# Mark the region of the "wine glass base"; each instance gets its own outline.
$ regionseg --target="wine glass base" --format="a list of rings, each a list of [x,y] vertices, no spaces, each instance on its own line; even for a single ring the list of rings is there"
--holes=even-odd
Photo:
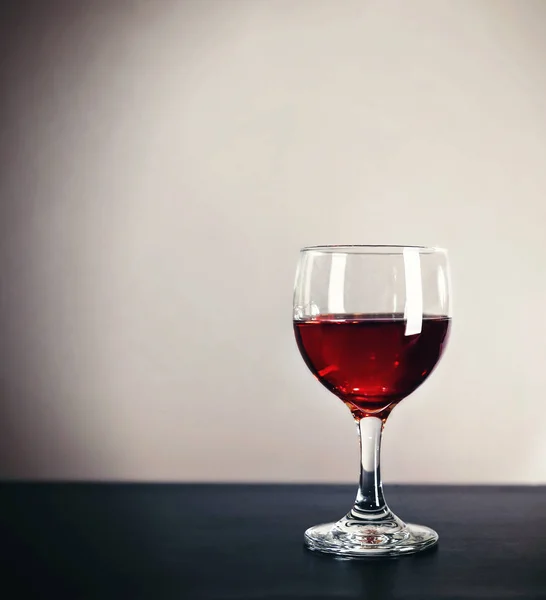
[[[392,557],[419,552],[435,545],[438,540],[438,534],[433,530],[422,525],[408,524],[403,523],[401,528],[394,531],[383,530],[382,525],[360,524],[354,524],[353,531],[347,532],[347,520],[343,518],[340,522],[316,525],[308,529],[305,533],[305,544],[310,550],[344,557],[359,558],[382,557]]]

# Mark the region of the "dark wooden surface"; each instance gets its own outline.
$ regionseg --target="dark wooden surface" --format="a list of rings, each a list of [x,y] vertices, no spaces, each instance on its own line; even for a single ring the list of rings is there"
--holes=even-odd
[[[451,599],[546,599],[546,488],[472,487],[387,487],[387,496],[393,509],[404,519],[433,526],[441,536],[437,550],[393,560],[338,560],[308,552],[302,547],[302,533],[307,526],[339,517],[349,508],[355,489],[346,486],[230,485],[5,484],[0,487],[0,549],[2,598],[36,597],[107,598],[251,599]]]

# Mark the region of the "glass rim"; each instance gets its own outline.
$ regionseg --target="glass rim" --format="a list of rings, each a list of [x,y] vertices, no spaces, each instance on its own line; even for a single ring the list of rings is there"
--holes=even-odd
[[[335,253],[360,254],[374,254],[378,255],[385,254],[403,254],[404,250],[411,250],[416,251],[421,254],[425,254],[440,253],[447,254],[447,249],[441,247],[417,245],[403,245],[363,244],[329,244],[327,245],[320,245],[306,246],[301,248],[300,252]]]

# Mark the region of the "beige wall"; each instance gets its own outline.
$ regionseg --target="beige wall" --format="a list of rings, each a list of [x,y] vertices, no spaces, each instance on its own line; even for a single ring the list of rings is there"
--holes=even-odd
[[[546,482],[546,233],[546,3],[539,1],[353,1],[276,0],[36,2],[2,10],[1,253],[0,475],[12,477],[172,480],[356,481],[356,436],[348,411],[311,377],[296,350],[291,331],[291,295],[298,248],[309,243],[415,243],[444,245],[450,249],[456,295],[454,328],[449,350],[435,376],[394,412],[385,436],[383,475],[387,481],[462,482]]]

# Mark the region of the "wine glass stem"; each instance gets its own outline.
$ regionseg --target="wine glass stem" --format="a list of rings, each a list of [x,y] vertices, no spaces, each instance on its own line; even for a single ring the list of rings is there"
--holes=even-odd
[[[384,423],[382,419],[374,416],[368,416],[357,419],[360,446],[361,466],[359,487],[354,509],[355,515],[367,519],[376,517],[381,518],[388,510],[383,494],[383,490],[380,472],[380,453],[382,432]]]

